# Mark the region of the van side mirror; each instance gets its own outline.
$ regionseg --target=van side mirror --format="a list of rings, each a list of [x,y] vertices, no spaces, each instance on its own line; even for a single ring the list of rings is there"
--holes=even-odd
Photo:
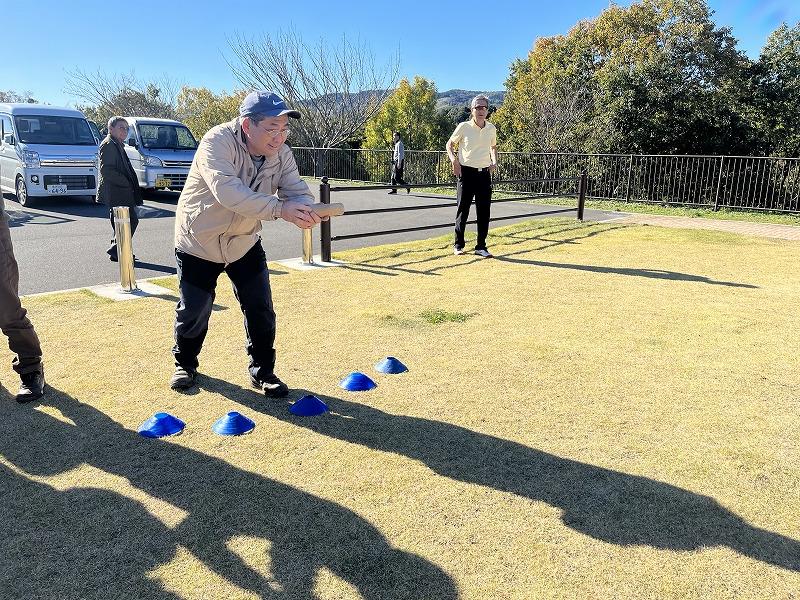
[[[10,145],[15,145],[15,141],[14,136],[13,134],[6,134],[3,139],[4,143]]]
[[[135,138],[132,137],[126,141],[128,145],[133,147],[137,147],[137,143]]]

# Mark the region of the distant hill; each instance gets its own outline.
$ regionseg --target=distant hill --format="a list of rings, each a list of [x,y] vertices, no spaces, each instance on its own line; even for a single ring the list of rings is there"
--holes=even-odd
[[[437,93],[437,109],[446,108],[452,106],[468,106],[470,101],[475,96],[482,93],[488,97],[491,105],[496,107],[502,104],[505,95],[505,91],[474,91],[458,89],[453,89],[448,91]]]

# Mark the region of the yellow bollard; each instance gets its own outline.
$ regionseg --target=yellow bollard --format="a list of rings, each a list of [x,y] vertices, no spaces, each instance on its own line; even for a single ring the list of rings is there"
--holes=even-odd
[[[131,208],[124,206],[113,207],[115,227],[115,234],[117,245],[119,269],[120,269],[120,285],[124,291],[131,292],[138,289],[135,278],[131,231],[130,224],[130,212]]]

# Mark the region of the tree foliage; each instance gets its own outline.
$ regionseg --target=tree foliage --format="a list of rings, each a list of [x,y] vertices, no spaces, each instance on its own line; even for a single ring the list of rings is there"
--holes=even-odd
[[[196,88],[184,86],[178,95],[177,100],[176,112],[179,119],[189,127],[195,137],[199,139],[212,127],[231,120],[238,116],[238,107],[246,94],[243,90],[230,94],[225,92],[215,94],[207,88],[203,87]]]
[[[383,104],[379,112],[367,122],[364,134],[364,148],[383,148],[392,147],[392,136],[394,131],[399,131],[406,148],[418,150],[440,150],[444,145],[446,122],[436,110],[437,91],[434,83],[420,76],[415,76],[412,84],[404,77],[394,91]]]
[[[26,91],[19,93],[13,90],[0,90],[0,102],[5,103],[37,103],[38,101],[33,97],[32,92]]]
[[[748,61],[738,50],[729,29],[715,27],[706,0],[642,0],[627,7],[611,6],[593,20],[579,22],[566,35],[538,39],[527,59],[514,62],[507,84],[506,100],[496,118],[505,148],[545,151],[575,150],[599,152],[650,153],[730,153],[750,147],[753,135],[741,113],[739,91],[748,71]]]
[[[750,115],[757,130],[761,133],[762,153],[796,158],[800,153],[800,120],[797,115],[800,108],[800,22],[791,28],[784,24],[778,27],[769,37],[753,69],[750,89],[752,101]]]

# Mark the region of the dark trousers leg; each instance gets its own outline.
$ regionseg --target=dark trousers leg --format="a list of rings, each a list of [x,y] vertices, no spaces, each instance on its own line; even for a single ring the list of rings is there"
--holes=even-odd
[[[198,367],[198,357],[208,329],[208,324],[213,305],[217,280],[225,265],[204,260],[176,250],[176,257],[179,292],[179,301],[176,307],[176,318],[174,326],[175,343],[173,350],[175,365],[194,370]]]
[[[274,373],[275,357],[274,345],[276,332],[276,316],[274,310],[266,258],[260,240],[240,259],[228,265],[225,270],[232,282],[235,295],[240,305],[244,318],[244,324],[247,341],[246,350],[249,357],[249,372],[255,379],[263,381],[264,377]]]
[[[477,224],[477,237],[475,250],[487,249],[486,242],[489,226],[492,188],[491,185],[491,175],[488,170],[477,173],[477,177],[475,195],[475,200]]]
[[[117,256],[116,234],[114,216],[113,207],[109,207],[109,213],[112,232],[112,236],[109,248],[108,248],[107,253],[112,256]],[[135,206],[129,207],[131,232],[131,238],[134,235],[139,223],[138,215]]]
[[[407,185],[403,177],[404,166],[402,161],[399,165],[393,162],[391,180],[392,185]],[[393,191],[398,191],[395,187]]]
[[[12,367],[17,373],[22,374],[41,370],[41,359],[42,353],[39,339],[30,321],[26,315],[26,311],[21,305],[18,293],[18,287],[19,277],[18,266],[13,253],[13,249],[7,217],[4,212],[0,209],[0,329],[8,338],[8,344],[11,351],[15,356],[12,362]]]
[[[463,249],[465,245],[464,237],[469,216],[470,208],[475,193],[473,176],[462,170],[462,176],[458,179],[457,186],[457,213],[455,223],[455,231],[454,248]]]

